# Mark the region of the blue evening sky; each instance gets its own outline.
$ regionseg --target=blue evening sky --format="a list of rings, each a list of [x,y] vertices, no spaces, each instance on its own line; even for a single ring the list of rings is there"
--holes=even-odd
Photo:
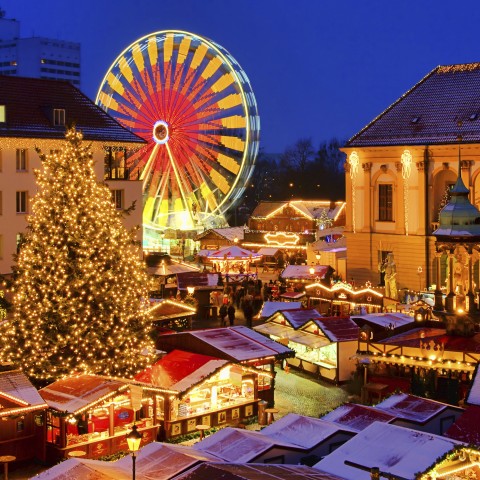
[[[224,47],[236,58],[250,79],[255,93],[261,118],[261,146],[267,153],[279,153],[300,138],[311,137],[315,145],[334,136],[345,139],[353,135],[437,65],[480,61],[479,35],[480,3],[476,0],[456,2],[442,0],[113,0],[0,0],[0,5],[6,12],[6,17],[21,20],[21,36],[41,36],[82,42],[82,89],[92,100],[108,68],[123,49],[142,36],[161,30],[174,29],[185,30],[210,38]]]

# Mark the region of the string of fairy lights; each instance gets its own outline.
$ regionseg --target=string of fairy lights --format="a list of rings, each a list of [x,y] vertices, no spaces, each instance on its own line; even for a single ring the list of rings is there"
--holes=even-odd
[[[17,260],[13,289],[14,317],[7,325],[0,355],[0,361],[10,361],[21,366],[25,373],[40,384],[74,373],[97,373],[130,377],[145,367],[149,359],[143,353],[152,351],[152,343],[148,336],[148,277],[135,242],[135,232],[126,230],[122,223],[121,214],[114,208],[109,187],[97,183],[90,146],[82,144],[82,134],[73,128],[67,131],[63,149],[47,156],[39,152],[43,169],[36,172],[38,191],[32,202],[32,214]]]

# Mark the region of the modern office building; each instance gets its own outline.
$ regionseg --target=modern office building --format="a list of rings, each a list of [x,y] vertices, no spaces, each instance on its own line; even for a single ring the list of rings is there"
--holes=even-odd
[[[40,78],[44,79],[65,80],[80,88],[81,84],[81,51],[79,43],[62,40],[34,36],[22,38],[20,31],[20,22],[14,19],[0,18],[0,75],[5,75]]]

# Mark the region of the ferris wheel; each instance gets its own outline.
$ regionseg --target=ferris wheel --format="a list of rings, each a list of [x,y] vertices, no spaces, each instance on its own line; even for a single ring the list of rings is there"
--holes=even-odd
[[[210,40],[188,32],[170,30],[153,33],[141,38],[125,49],[108,69],[97,94],[96,103],[125,127],[146,140],[146,146],[128,157],[129,178],[143,180],[143,213],[144,235],[154,236],[168,228],[188,230],[221,226],[225,224],[224,214],[239,199],[252,172],[258,150],[260,123],[255,98],[248,78],[234,58],[222,47]]]

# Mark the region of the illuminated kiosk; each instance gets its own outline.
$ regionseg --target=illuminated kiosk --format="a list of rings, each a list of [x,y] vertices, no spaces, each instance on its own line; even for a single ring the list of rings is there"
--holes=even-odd
[[[248,78],[234,58],[221,46],[203,37],[183,31],[167,30],[153,33],[140,38],[125,49],[111,65],[101,83],[95,102],[124,126],[147,141],[147,145],[131,155],[127,162],[130,178],[143,181],[143,206],[144,248],[154,250],[161,244],[177,244],[179,238],[189,252],[191,241],[198,231],[227,225],[223,214],[239,200],[252,173],[259,145],[259,131],[260,125],[255,98]]]

